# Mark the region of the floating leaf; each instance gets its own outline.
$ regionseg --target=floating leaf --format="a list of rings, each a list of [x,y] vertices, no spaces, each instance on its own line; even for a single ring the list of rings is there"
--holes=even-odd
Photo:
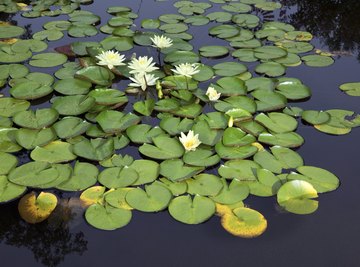
[[[126,187],[133,184],[138,178],[139,177],[137,171],[127,166],[123,167],[116,167],[108,168],[104,170],[99,174],[98,179],[100,183],[108,188],[113,188]]]
[[[160,174],[172,181],[180,181],[191,177],[199,173],[205,169],[202,167],[186,166],[182,160],[178,159],[170,159],[163,161],[160,165]]]
[[[97,181],[97,178],[99,171],[96,166],[92,165],[93,164],[83,162],[79,162],[77,161],[74,166],[74,167],[73,171],[71,175],[67,180],[60,184],[56,186],[56,188],[61,190],[68,191],[80,191],[84,190],[89,187],[93,186]]]
[[[193,195],[210,196],[214,196],[218,195],[218,194],[223,187],[223,185],[220,179],[216,176],[211,174],[206,174],[205,173],[194,176],[193,179],[187,179],[186,181],[188,189],[187,191],[188,193]]]
[[[253,238],[258,236],[262,234],[266,230],[267,226],[267,222],[265,218],[264,218],[262,214],[250,208],[240,207],[241,208],[234,209],[232,213],[227,213],[222,216],[221,223],[225,230],[234,235],[245,238]]]
[[[119,208],[115,208],[111,206],[107,205],[103,206],[99,204],[93,204],[87,209],[85,213],[85,217],[88,223],[96,228],[103,230],[114,230],[126,226],[130,221],[132,216],[131,211],[125,209]]]
[[[82,138],[80,142],[75,143],[73,146],[73,153],[77,155],[78,156],[91,160],[96,160],[98,161],[103,160],[109,157],[113,154],[114,148],[114,143],[113,139],[101,139],[103,138],[90,139]]]
[[[67,60],[67,58],[64,54],[54,53],[45,53],[41,54],[35,54],[29,62],[30,65],[36,67],[52,67],[64,64]]]
[[[331,57],[318,55],[306,55],[308,56],[304,56],[301,58],[307,66],[316,67],[323,67],[328,66],[334,63],[334,61]]]
[[[360,96],[360,83],[358,82],[355,82],[351,83],[345,83],[341,85],[340,86],[339,88],[347,94],[351,96]]]
[[[203,222],[209,219],[215,212],[215,206],[214,202],[210,199],[202,196],[195,196],[193,200],[189,195],[185,196],[181,196],[174,198],[171,202],[169,206],[169,212],[172,217],[177,220],[183,223],[190,224],[198,224]]]
[[[47,219],[53,211],[57,205],[57,197],[50,193],[41,192],[36,198],[36,194],[33,192],[26,195],[20,199],[18,206],[19,213],[22,218],[27,222],[33,224],[41,222]]]
[[[190,151],[184,154],[183,159],[184,163],[194,166],[200,166],[207,167],[215,165],[220,162],[220,157],[212,152],[211,150],[199,149],[194,150],[196,151]]]
[[[140,188],[136,188],[128,192],[126,196],[126,201],[129,205],[138,210],[145,212],[155,212],[160,211],[166,208],[169,204],[171,200],[172,196],[171,192],[166,188],[160,185],[156,184],[152,184],[150,185],[145,185],[145,190]]]
[[[37,161],[41,161],[50,163],[54,163],[67,162],[75,159],[76,157],[77,156],[72,153],[72,145],[68,143],[59,141],[54,141],[42,147],[37,147],[31,152],[30,156],[33,160]]]
[[[143,144],[143,145],[139,147],[140,154],[141,153],[146,156],[157,159],[170,159],[177,158],[181,157],[184,153],[184,149],[183,147],[178,140],[168,137],[164,135],[159,136],[153,137],[153,141],[154,145],[147,144]]]
[[[9,181],[5,175],[0,175],[0,203],[10,201],[20,196],[25,192],[27,188],[24,186],[18,185],[13,183]]]
[[[312,213],[316,211],[318,207],[318,201],[311,199],[318,197],[317,192],[311,184],[305,181],[294,180],[284,184],[279,190],[277,196],[277,200],[280,206],[281,206],[288,211],[297,214],[308,214]]]

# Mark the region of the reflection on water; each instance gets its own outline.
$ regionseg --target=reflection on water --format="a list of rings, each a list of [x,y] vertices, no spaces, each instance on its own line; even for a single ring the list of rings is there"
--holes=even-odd
[[[40,262],[44,265],[49,267],[56,266],[62,262],[66,255],[75,253],[81,255],[87,250],[87,242],[82,231],[73,233],[69,227],[68,220],[73,219],[75,213],[65,213],[69,216],[60,220],[54,217],[54,220],[48,220],[42,223],[34,225],[29,224],[19,218],[15,202],[13,203],[0,206],[0,213],[3,214],[0,218],[0,243],[3,243],[12,246],[29,249],[33,254],[36,261]],[[60,211],[54,215],[62,213],[64,209],[64,205],[60,205],[61,211]]]
[[[298,29],[302,29],[310,32],[314,35],[336,55],[355,54],[360,61],[360,31],[358,30],[360,27],[360,21],[358,18],[360,7],[360,0],[281,0],[281,2],[284,6],[282,9],[280,16],[282,20],[288,22]]]

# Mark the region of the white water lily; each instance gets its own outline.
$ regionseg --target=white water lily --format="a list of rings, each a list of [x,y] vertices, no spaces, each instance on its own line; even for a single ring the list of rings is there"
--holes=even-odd
[[[139,74],[135,74],[134,77],[130,77],[130,78],[133,82],[129,84],[129,86],[136,87],[141,87],[141,88],[144,92],[148,86],[152,86],[156,84],[156,82],[158,79],[158,77],[156,77],[152,74],[144,74],[146,75],[141,74],[137,73]]]
[[[206,95],[207,95],[210,101],[216,101],[220,98],[221,94],[222,93],[218,93],[215,89],[214,87],[208,87],[207,92],[206,90]]]
[[[111,50],[107,50],[109,51],[104,51],[100,54],[95,57],[100,61],[96,64],[106,66],[110,69],[111,69],[115,66],[119,66],[124,65],[126,64],[122,62],[125,60],[125,56],[120,54],[119,52]]]
[[[195,151],[196,149],[201,143],[198,137],[199,136],[198,134],[194,135],[194,133],[191,129],[186,136],[182,131],[181,133],[181,137],[179,137],[180,142],[181,142],[184,147],[186,151]]]
[[[138,59],[134,58],[131,61],[128,65],[129,68],[133,70],[130,71],[131,74],[140,74],[145,75],[143,74],[148,73],[158,69],[158,67],[155,67],[155,62],[153,62],[153,58],[152,57],[148,58],[147,56],[143,56],[142,58],[141,55]]]
[[[175,69],[172,69],[173,72],[179,75],[182,75],[191,78],[192,76],[192,75],[196,74],[201,71],[199,70],[198,69],[198,65],[194,64],[187,63],[183,63],[176,66],[175,65]]]
[[[154,38],[150,38],[154,45],[151,46],[158,48],[159,49],[167,48],[172,46],[172,39],[169,38],[163,35],[159,36],[158,35],[154,35]]]

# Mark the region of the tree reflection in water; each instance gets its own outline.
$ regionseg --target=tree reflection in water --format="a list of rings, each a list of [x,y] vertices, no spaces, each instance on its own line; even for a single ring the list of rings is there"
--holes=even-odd
[[[357,55],[358,60],[360,60],[360,54],[359,50],[360,42],[360,21],[358,18],[358,14],[360,10],[360,0],[279,0],[284,5],[280,15],[280,19],[293,25],[295,28],[305,30],[310,32],[318,38],[319,38],[322,43],[328,46],[330,51],[337,55],[342,55],[353,54]],[[297,8],[294,13],[290,7],[295,7]]]
[[[0,242],[8,245],[31,250],[36,260],[44,265],[49,267],[56,266],[62,262],[66,255],[75,253],[81,255],[87,250],[87,242],[84,236],[83,232],[73,233],[68,225],[73,220],[82,219],[80,213],[74,213],[74,210],[69,208],[69,205],[59,205],[59,209],[54,216],[42,223],[33,225],[27,223],[20,218],[17,211],[17,202],[0,206],[0,213],[3,214],[0,218]]]

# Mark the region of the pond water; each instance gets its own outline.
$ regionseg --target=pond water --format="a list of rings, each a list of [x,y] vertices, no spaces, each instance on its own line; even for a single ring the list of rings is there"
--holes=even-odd
[[[246,205],[261,212],[268,221],[268,227],[264,234],[254,239],[244,239],[230,235],[221,227],[220,218],[215,216],[203,224],[191,226],[176,221],[165,211],[157,213],[134,212],[130,224],[123,228],[113,231],[104,231],[93,228],[82,218],[76,218],[64,227],[57,227],[55,223],[27,224],[18,216],[17,201],[0,206],[0,266],[119,266],[230,266],[360,266],[360,251],[358,244],[360,237],[360,195],[358,191],[360,187],[358,156],[360,131],[355,128],[350,134],[339,136],[328,135],[318,131],[311,126],[299,123],[297,131],[306,141],[297,151],[304,159],[306,165],[321,167],[334,173],[339,177],[341,184],[336,191],[319,195],[319,208],[315,213],[302,216],[281,211],[278,207],[275,197],[266,198],[250,197],[245,200]],[[359,98],[346,95],[338,88],[342,83],[359,81],[360,66],[359,57],[360,31],[358,31],[360,22],[357,18],[360,5],[358,1],[340,1],[282,0],[283,7],[279,11],[263,14],[268,19],[275,19],[292,24],[298,29],[312,32],[316,38],[311,42],[316,48],[333,52],[335,60],[333,65],[322,68],[314,68],[303,65],[287,69],[286,76],[298,78],[312,89],[312,97],[307,101],[290,104],[305,109],[325,110],[337,108],[351,110],[360,113]],[[100,16],[103,23],[111,17],[106,11],[107,7],[116,5],[129,6],[141,16],[134,22],[139,26],[142,18],[155,18],[162,14],[175,13],[174,1],[155,2],[151,0],[135,1],[96,1],[90,5],[83,5],[82,9],[89,10]],[[11,16],[0,14],[2,20],[16,21],[20,27],[28,25],[29,33],[41,30],[42,24],[52,18],[25,19],[18,15]],[[188,32],[197,37],[192,43],[196,49],[204,45],[223,44],[222,40],[210,37],[206,31],[191,27]],[[58,41],[50,43],[50,49],[73,42],[70,37],[65,37]],[[134,51],[140,55],[145,54],[150,50],[137,47]],[[100,34],[88,40],[98,40],[106,35]],[[214,60],[205,59],[204,64],[213,64]],[[40,103],[35,107],[40,107],[47,104]]]

